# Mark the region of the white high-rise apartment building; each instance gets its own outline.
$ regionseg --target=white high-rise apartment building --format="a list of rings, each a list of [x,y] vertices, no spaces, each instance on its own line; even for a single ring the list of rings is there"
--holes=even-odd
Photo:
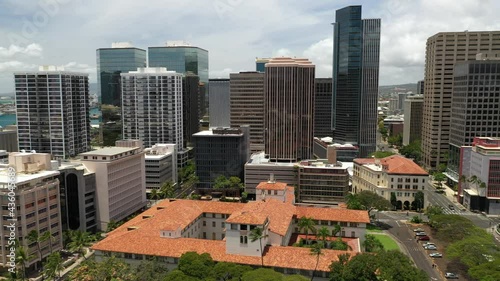
[[[151,147],[158,143],[167,143],[176,144],[180,151],[183,147],[182,83],[182,74],[170,71],[163,67],[156,68],[140,68],[136,71],[121,74],[122,100],[123,139],[139,139],[143,141],[145,147]]]
[[[15,82],[18,136],[19,149],[44,153],[50,153],[55,159],[65,159],[90,150],[90,138],[89,95],[88,74],[69,72],[53,66],[40,67],[39,72],[29,72],[15,73]]]

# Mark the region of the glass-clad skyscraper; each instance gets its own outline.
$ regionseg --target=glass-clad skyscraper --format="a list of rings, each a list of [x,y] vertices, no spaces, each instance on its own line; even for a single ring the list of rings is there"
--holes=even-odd
[[[131,44],[113,44],[113,48],[103,48],[97,49],[97,69],[98,89],[101,99],[101,104],[120,106],[121,102],[120,86],[120,73],[126,73],[137,70],[137,68],[141,68],[146,67],[146,51],[142,49],[131,47]]]
[[[208,56],[208,51],[198,47],[186,45],[178,46],[174,46],[166,45],[168,46],[156,47],[148,47],[148,67],[166,67],[168,71],[169,69],[178,73],[185,74],[189,71],[199,76],[201,82],[208,84],[209,61]]]
[[[379,78],[380,19],[361,19],[361,6],[349,6],[336,11],[336,20],[334,24],[333,70],[332,128],[334,132],[334,142],[345,144],[347,143],[359,146],[359,157],[366,157],[375,151],[376,145],[377,111],[378,82]]]

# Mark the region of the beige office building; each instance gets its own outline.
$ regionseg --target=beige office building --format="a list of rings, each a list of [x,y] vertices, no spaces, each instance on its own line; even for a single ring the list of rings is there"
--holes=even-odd
[[[230,74],[230,121],[231,127],[246,125],[250,125],[250,149],[252,153],[262,151],[264,151],[264,73],[258,72],[241,72]]]
[[[26,237],[33,229],[41,235],[46,232],[50,232],[54,238],[40,243],[41,257],[45,258],[53,251],[62,250],[62,231],[59,186],[57,163],[53,167],[50,154],[40,153],[30,153],[16,152],[9,155],[9,165],[0,165],[0,201],[2,208],[2,223],[4,227],[0,228],[0,267],[10,267],[9,263],[11,254],[10,249],[14,239],[19,240],[21,244],[33,258],[26,262],[26,266],[30,267],[40,260],[37,243],[30,243]],[[12,179],[9,175],[9,166],[15,168],[15,182],[14,195],[8,189]],[[11,195],[15,196],[15,201],[10,201]]]
[[[315,85],[315,66],[307,59],[281,57],[271,59],[265,66],[265,95],[264,93],[265,108],[264,112],[265,116],[264,122],[265,126],[265,150],[271,159],[278,161],[286,161],[291,162],[306,159],[311,159],[313,154],[314,105]]]
[[[424,99],[422,133],[422,143],[423,159],[424,165],[428,168],[436,168],[439,164],[447,162],[447,158],[449,146],[450,134],[451,109],[453,85],[453,76],[455,63],[462,61],[475,60],[476,54],[500,50],[500,31],[478,32],[473,32],[465,31],[463,32],[443,32],[430,37],[427,41],[425,74],[424,83]]]

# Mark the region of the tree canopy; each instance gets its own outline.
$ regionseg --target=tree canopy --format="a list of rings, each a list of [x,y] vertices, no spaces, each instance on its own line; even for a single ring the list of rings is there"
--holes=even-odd
[[[347,199],[347,205],[348,209],[367,210],[369,214],[372,210],[376,209],[380,211],[387,210],[392,208],[391,202],[375,193],[370,191],[365,190],[355,194],[349,195]]]
[[[421,148],[421,144],[420,140],[416,140],[405,146],[403,146],[399,149],[399,153],[407,158],[414,159],[415,162],[419,162],[421,159],[421,155],[422,153]]]

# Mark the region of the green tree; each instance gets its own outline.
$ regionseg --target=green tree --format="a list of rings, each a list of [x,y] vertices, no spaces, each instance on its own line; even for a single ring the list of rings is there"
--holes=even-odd
[[[427,207],[425,213],[429,218],[433,218],[431,217],[438,215],[442,215],[443,213],[443,208],[440,206],[435,206],[431,205]]]
[[[245,273],[254,270],[249,266],[241,265],[232,263],[222,262],[218,262],[213,269],[213,277],[217,280],[226,281],[235,280],[239,280],[243,275]]]
[[[435,237],[440,240],[448,242],[452,242],[464,239],[468,236],[474,235],[479,236],[483,236],[487,235],[486,231],[482,229],[476,227],[468,218],[458,215],[446,215],[442,214],[440,215],[434,215],[430,217],[429,225],[436,231]]]
[[[296,274],[294,275],[287,275],[283,276],[282,281],[306,281],[310,280],[301,275]]]
[[[159,189],[153,188],[150,193],[150,199],[155,201],[155,204],[159,198],[160,200],[160,194]]]
[[[135,274],[133,274],[133,270],[131,269],[130,265],[115,257],[110,257],[98,262],[91,260],[87,260],[83,262],[80,266],[75,268],[69,275],[69,280],[101,281],[116,281],[135,280]]]
[[[68,247],[70,251],[75,252],[82,256],[86,259],[85,255],[86,253],[86,248],[90,247],[93,239],[92,238],[88,232],[84,232],[77,230],[79,231],[74,231],[71,236],[71,242],[68,243]]]
[[[160,188],[160,195],[161,199],[174,198],[175,196],[175,187],[173,182],[172,181],[168,181],[164,183],[163,183],[161,187]]]
[[[348,198],[347,205],[348,209],[356,209],[367,210],[369,215],[372,210],[380,210],[378,211],[390,210],[392,206],[390,201],[379,195],[374,192],[365,190],[360,192],[353,195],[354,199]],[[349,201],[353,201],[351,205]]]
[[[36,230],[31,230],[26,237],[30,243],[36,243],[37,247],[38,255],[40,262],[42,261],[42,253],[40,244],[46,240],[41,240],[46,238],[38,234],[40,233]],[[41,269],[43,270],[43,265]]]
[[[391,192],[390,202],[392,206],[392,210],[393,209],[395,210],[397,207],[397,199],[396,194],[395,192]]]
[[[52,233],[48,231],[46,231],[41,235],[40,239],[42,242],[45,241],[50,241],[48,242],[50,253],[54,252],[53,251],[52,246],[52,244],[55,240],[54,236],[52,236]]]
[[[310,230],[313,234],[316,231],[314,219],[307,217],[301,217],[298,222],[298,228],[301,233],[304,231],[306,235],[306,243],[308,243],[308,234]]]
[[[228,179],[229,183],[229,187],[232,188],[243,188],[243,183],[242,183],[240,178],[235,176],[233,176]]]
[[[424,193],[422,191],[418,191],[415,195],[415,199],[417,211],[420,211],[424,206]]]
[[[326,239],[330,237],[330,233],[329,229],[325,226],[322,226],[321,228],[317,230],[317,235],[322,241],[323,242],[322,244],[325,248],[327,245]]]
[[[199,254],[195,252],[186,252],[181,256],[179,260],[178,269],[182,271],[185,274],[189,276],[201,279],[211,275],[211,271],[215,264],[209,253]]]
[[[197,281],[201,280],[201,279],[190,276],[181,271],[176,269],[167,274],[167,276],[162,280],[165,281]]]
[[[349,259],[349,255],[347,255],[347,261],[345,256],[341,258],[339,256],[339,261],[333,262],[331,266],[331,273],[330,280],[335,281],[339,280],[346,281],[356,281],[360,280],[371,281],[376,281],[377,279],[376,272],[378,268],[377,256],[370,254],[366,254],[365,253],[356,255]]]
[[[322,248],[325,247],[324,242],[320,241],[312,246],[310,250],[310,254],[314,256],[316,256],[316,262],[311,279],[311,281],[313,281],[315,273],[316,273],[319,262],[319,259],[322,254]]]
[[[388,141],[389,144],[391,145],[398,146],[398,147],[402,146],[402,138],[403,140],[402,134],[396,134],[398,135],[389,136]]]
[[[347,266],[349,262],[351,254],[345,253],[347,254],[342,254],[338,256],[338,261],[333,262],[330,266],[330,280],[333,281],[345,281],[345,280],[344,276],[347,270]]]
[[[265,231],[261,228],[259,227],[255,227],[257,228],[252,229],[249,236],[252,243],[258,240],[259,240],[260,250],[261,262],[261,266],[264,267],[263,257],[262,240],[264,238],[268,237],[268,235],[263,232]]]
[[[341,226],[339,224],[335,224],[334,227],[334,229],[332,231],[332,235],[335,236],[341,232]]]
[[[470,268],[488,262],[487,256],[491,256],[498,253],[498,248],[495,243],[493,237],[489,236],[485,237],[469,236],[462,240],[456,241],[450,244],[446,249],[446,253],[450,258],[459,259],[462,263],[466,265]]]
[[[134,281],[141,281],[158,280],[162,280],[168,276],[168,270],[166,266],[155,258],[151,260],[142,261],[139,265],[135,270],[135,275],[136,277]]]
[[[404,254],[400,251],[396,250],[392,250],[390,251],[383,251],[378,253],[376,257],[377,257],[379,273],[378,280],[397,281],[424,281],[428,280],[427,274],[423,271],[415,267],[410,259]]]
[[[365,209],[364,208],[364,207],[359,200],[357,195],[355,194],[348,194],[346,197],[346,204],[348,209],[359,210]]]
[[[402,147],[399,149],[399,153],[407,158],[412,159],[417,162],[420,162],[421,158],[422,151],[421,150],[421,144],[420,140],[416,140],[407,145]]]
[[[374,236],[376,235],[366,234],[365,237],[365,242],[364,240],[363,245],[364,247],[366,252],[379,252],[385,249],[384,248],[383,244]]]
[[[446,175],[445,175],[441,172],[437,172],[439,173],[434,174],[434,181],[438,181],[437,182],[435,185],[435,186],[437,189],[441,189],[443,188],[443,184],[442,182],[446,180]]]
[[[49,255],[44,265],[44,272],[43,272],[46,278],[53,279],[60,278],[60,272],[64,269],[63,264],[63,260],[59,252],[54,252]]]
[[[244,273],[241,279],[243,281],[281,281],[283,277],[283,275],[271,269],[264,268],[260,268],[255,270]]]
[[[214,188],[218,189],[222,189],[229,188],[231,184],[230,182],[225,176],[221,175],[217,177],[214,182]]]
[[[15,252],[16,254],[15,260],[18,268],[18,271],[16,276],[21,278],[21,280],[25,280],[26,278],[26,264],[36,256],[30,255],[29,256],[28,250],[24,247],[18,245]]]
[[[500,257],[498,257],[493,260],[494,261],[483,263],[479,265],[472,267],[468,270],[468,274],[474,279],[476,280],[487,281],[496,281],[500,280]]]
[[[376,158],[383,158],[394,155],[396,154],[394,152],[386,151],[375,151],[377,152],[373,152],[370,156],[374,156]]]
[[[346,242],[343,241],[341,237],[338,237],[337,239],[331,242],[331,248],[334,250],[339,250],[344,251],[349,249],[349,247]]]

